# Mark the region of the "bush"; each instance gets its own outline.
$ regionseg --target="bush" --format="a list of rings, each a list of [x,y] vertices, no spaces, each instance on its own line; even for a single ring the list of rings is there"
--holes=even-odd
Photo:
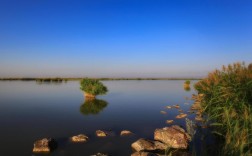
[[[81,87],[79,88],[86,93],[93,95],[93,96],[106,94],[108,90],[107,91],[107,87],[102,84],[99,80],[86,78],[84,79],[82,79],[80,83]]]
[[[189,85],[190,85],[190,80],[186,80],[184,83],[184,84]]]
[[[224,137],[223,148],[224,155],[247,155],[252,153],[252,135],[252,105],[252,70],[243,63],[236,63],[231,65],[225,66],[222,67],[222,70],[216,70],[213,72],[209,73],[208,77],[202,80],[195,84],[195,88],[199,93],[203,95],[203,100],[200,102],[204,110],[208,115],[210,120],[214,126],[215,133],[220,135]]]

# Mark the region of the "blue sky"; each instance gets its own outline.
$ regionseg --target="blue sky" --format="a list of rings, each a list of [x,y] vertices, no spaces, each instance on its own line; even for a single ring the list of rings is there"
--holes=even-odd
[[[68,0],[0,0],[0,77],[54,77],[58,76],[69,77],[79,77],[83,76],[96,77],[201,77],[206,75],[209,71],[227,64],[244,60],[247,64],[252,62],[252,0],[201,0],[197,1],[179,0],[82,0],[78,1]]]

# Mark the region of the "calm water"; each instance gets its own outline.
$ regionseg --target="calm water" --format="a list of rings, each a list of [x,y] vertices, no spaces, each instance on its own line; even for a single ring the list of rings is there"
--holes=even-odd
[[[164,106],[179,104],[183,110],[187,111],[193,102],[184,98],[189,97],[196,91],[185,91],[183,88],[183,81],[159,80],[157,81],[106,81],[102,82],[108,87],[109,91],[107,95],[96,97],[99,99],[91,107],[85,100],[82,93],[79,89],[79,82],[74,81],[58,84],[38,84],[33,81],[28,82],[20,81],[0,81],[0,156],[37,156],[32,151],[34,141],[46,137],[50,137],[55,138],[58,143],[58,148],[51,153],[45,155],[62,156],[87,156],[99,152],[108,153],[114,156],[129,156],[132,152],[130,144],[142,137],[146,138],[153,139],[154,129],[169,126],[164,122],[169,119],[174,119],[176,124],[185,126],[185,119],[175,119],[175,116],[179,114],[177,109],[166,110]],[[69,142],[68,137],[82,133],[90,136],[90,142],[77,144]],[[111,137],[103,138],[96,138],[95,131],[99,129],[114,131],[116,135]],[[126,129],[131,130],[137,136],[127,137],[119,137],[120,131]],[[203,145],[196,139],[194,147],[198,151],[203,150],[199,147]],[[160,114],[163,109],[168,114]],[[193,114],[188,117],[192,119],[195,115]]]

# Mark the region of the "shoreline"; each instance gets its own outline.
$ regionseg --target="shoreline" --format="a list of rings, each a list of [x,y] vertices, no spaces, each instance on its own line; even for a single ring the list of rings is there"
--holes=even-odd
[[[31,78],[27,77],[29,78],[0,78],[0,81],[54,81],[58,82],[63,81],[78,81],[84,78],[86,77],[81,78],[83,77],[73,78],[62,78],[58,77],[54,78],[46,78],[48,77],[42,78]],[[121,80],[200,80],[203,78],[92,78],[90,79],[95,79],[103,81],[116,80],[116,81]]]

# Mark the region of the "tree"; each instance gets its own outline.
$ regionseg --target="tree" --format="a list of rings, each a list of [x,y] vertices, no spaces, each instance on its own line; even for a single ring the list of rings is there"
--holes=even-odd
[[[106,94],[108,90],[106,86],[102,85],[104,84],[98,80],[94,79],[84,78],[86,79],[82,79],[80,83],[80,88],[83,92],[84,90],[84,94],[86,98],[95,98],[97,94],[98,95],[102,95]]]

